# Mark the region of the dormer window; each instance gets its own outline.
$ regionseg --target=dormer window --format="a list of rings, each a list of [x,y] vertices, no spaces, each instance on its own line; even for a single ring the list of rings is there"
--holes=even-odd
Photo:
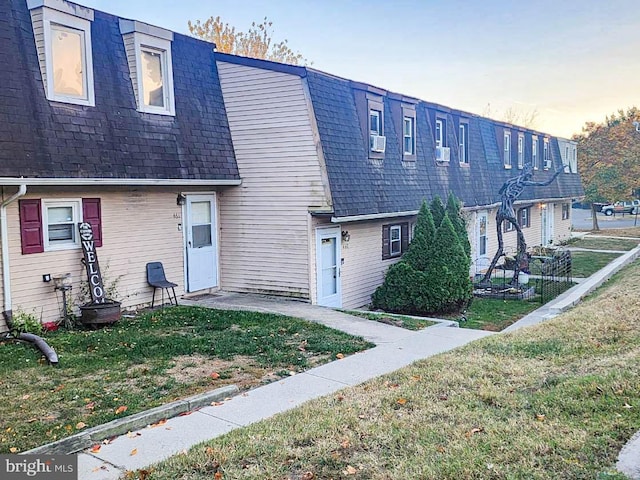
[[[539,169],[538,150],[538,139],[535,135],[532,139],[532,163],[534,171]]]
[[[402,143],[403,161],[414,161],[417,159],[416,152],[416,114],[415,105],[411,104],[402,104]]]
[[[518,145],[517,143],[518,151],[517,153],[518,155],[517,159],[518,163],[518,169],[523,169],[524,165],[525,158],[524,151],[524,134],[519,132],[518,137]]]
[[[61,0],[28,0],[40,67],[47,98],[52,101],[89,106],[95,106],[91,37],[91,23],[94,17],[92,10]]]
[[[504,135],[504,168],[508,169],[512,168],[511,149],[511,132],[505,130]]]
[[[130,74],[136,97],[137,109],[142,112],[164,115],[175,115],[175,106],[171,52],[172,32],[139,22],[128,20],[120,20],[120,28],[124,40],[130,70]]]
[[[543,167],[546,171],[547,170],[551,168],[551,163],[549,145],[549,141],[546,137],[543,141],[543,162],[544,160]]]

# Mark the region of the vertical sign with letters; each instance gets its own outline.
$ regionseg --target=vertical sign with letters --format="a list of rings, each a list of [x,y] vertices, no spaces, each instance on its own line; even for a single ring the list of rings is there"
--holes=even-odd
[[[104,286],[100,271],[94,240],[92,227],[90,223],[84,222],[78,225],[84,258],[83,262],[86,268],[90,293],[94,304],[100,304],[106,302]]]

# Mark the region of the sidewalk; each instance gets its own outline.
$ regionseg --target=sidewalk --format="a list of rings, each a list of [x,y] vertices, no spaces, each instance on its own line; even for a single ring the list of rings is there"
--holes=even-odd
[[[115,480],[127,470],[136,470],[160,461],[202,442],[293,408],[309,400],[323,396],[393,371],[417,361],[464,345],[474,340],[488,336],[490,332],[447,327],[451,322],[440,324],[415,332],[345,314],[337,311],[300,302],[257,295],[220,293],[198,299],[184,300],[180,303],[227,309],[242,309],[283,314],[308,319],[356,335],[360,335],[376,344],[374,348],[249,391],[227,400],[216,406],[208,406],[184,416],[173,417],[163,424],[118,437],[95,453],[84,452],[79,455],[79,480]],[[586,295],[606,281],[617,271],[640,256],[640,246],[613,261],[606,267],[546,305],[528,315],[505,330],[510,331],[547,320],[576,304]],[[625,448],[620,467],[627,473],[638,467],[629,458],[640,458],[640,442],[636,441]]]
[[[491,332],[461,329],[437,325],[415,332],[347,315],[332,310],[303,303],[247,296],[244,303],[261,303],[273,313],[296,312],[296,317],[316,318],[349,332],[359,332],[366,326],[368,339],[379,338],[380,342],[376,347],[249,391],[225,401],[221,405],[205,407],[188,415],[171,418],[165,424],[151,428],[144,428],[133,434],[120,436],[108,445],[103,445],[97,454],[85,452],[79,455],[79,480],[115,480],[127,470],[139,469],[172,456],[196,444],[293,408],[309,400],[320,397],[398,369],[421,359],[447,351],[492,334]],[[222,308],[236,308],[240,306],[221,303],[215,306]]]

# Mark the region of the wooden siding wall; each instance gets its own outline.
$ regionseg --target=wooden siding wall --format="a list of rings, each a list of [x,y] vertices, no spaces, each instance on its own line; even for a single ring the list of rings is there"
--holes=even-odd
[[[140,108],[140,106],[143,102],[139,97],[138,86],[136,53],[135,44],[135,37],[134,33],[129,33],[122,36],[125,48],[130,75],[137,106]]]
[[[31,188],[25,198],[62,199],[101,198],[103,245],[96,250],[106,286],[118,278],[117,285],[120,299],[124,308],[150,303],[153,289],[147,285],[145,264],[152,261],[162,261],[167,278],[177,284],[176,295],[184,293],[183,252],[183,233],[177,228],[181,221],[181,207],[176,205],[177,190],[155,190],[135,189],[97,193],[93,191],[77,190],[72,193],[51,190],[36,192]],[[13,312],[20,310],[40,316],[44,322],[60,319],[62,314],[62,298],[60,293],[53,290],[53,283],[43,283],[42,274],[58,275],[71,272],[73,280],[72,300],[76,305],[81,281],[86,279],[86,273],[81,262],[82,252],[81,248],[24,255],[21,252],[18,205],[16,201],[8,207],[8,226]]]
[[[47,90],[46,59],[45,52],[44,29],[44,16],[42,7],[30,11],[34,34],[34,39],[36,44],[38,55],[38,59],[45,91]]]
[[[313,262],[309,243],[316,240],[309,233],[308,215],[309,207],[325,207],[327,203],[308,107],[301,78],[292,75],[222,62],[218,62],[219,74],[242,185],[225,192],[220,201],[221,237],[221,286],[224,290],[287,295],[310,299],[310,266]]]

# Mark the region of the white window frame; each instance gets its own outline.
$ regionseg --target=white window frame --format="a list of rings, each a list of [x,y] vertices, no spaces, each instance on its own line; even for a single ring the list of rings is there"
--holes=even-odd
[[[511,132],[505,130],[504,135],[504,145],[503,149],[504,159],[504,169],[512,169],[511,148]]]
[[[91,30],[91,22],[88,20],[48,8],[43,8],[43,28],[45,55],[46,89],[46,95],[49,100],[72,104],[88,106],[95,106],[95,98],[92,53]],[[56,94],[54,90],[54,71],[52,47],[52,24],[65,28],[82,32],[83,78],[85,96],[81,97],[66,95]]]
[[[434,135],[435,139],[436,147],[445,147],[445,137],[446,135],[444,131],[446,127],[444,119],[440,118],[436,118],[435,123],[435,130]]]
[[[523,169],[524,167],[524,134],[519,133],[521,134],[518,134],[518,160],[517,158],[518,165],[518,169]]]
[[[384,136],[384,132],[383,113],[381,110],[374,108],[369,108],[369,125],[370,135]],[[371,127],[371,117],[377,117],[377,129],[373,130]]]
[[[142,112],[163,115],[175,116],[175,100],[173,78],[172,56],[171,51],[171,41],[142,33],[136,31],[134,35],[137,80],[138,100],[138,110]],[[164,107],[146,105],[144,101],[145,94],[144,90],[142,70],[142,51],[149,51],[155,53],[161,53],[163,72],[162,70],[163,83]]]
[[[393,225],[389,227],[389,257],[396,257],[402,255],[402,230],[401,225]],[[398,238],[396,239],[393,238],[393,233],[397,231],[398,233]],[[397,243],[397,251],[394,251],[394,243]]]
[[[468,124],[464,123],[459,123],[459,163],[462,165],[469,165],[468,152]]]
[[[77,224],[82,221],[82,199],[64,199],[48,200],[42,199],[42,223],[43,229],[44,251],[53,251],[75,249],[80,248],[80,241],[79,234],[77,230]],[[48,209],[57,207],[71,207],[73,215],[72,229],[74,240],[66,243],[51,244],[49,238],[49,230]]]
[[[551,168],[551,164],[549,146],[549,142],[547,138],[543,139],[543,168],[544,170],[548,170]]]
[[[403,154],[406,156],[411,156],[416,154],[416,149],[415,126],[415,117],[405,115],[403,118]],[[410,151],[406,151],[406,139],[410,139]],[[407,135],[406,130],[407,123],[409,123],[410,129],[410,135]]]
[[[538,170],[539,168],[538,147],[538,139],[539,138],[535,137],[532,140],[532,165],[534,170]]]

